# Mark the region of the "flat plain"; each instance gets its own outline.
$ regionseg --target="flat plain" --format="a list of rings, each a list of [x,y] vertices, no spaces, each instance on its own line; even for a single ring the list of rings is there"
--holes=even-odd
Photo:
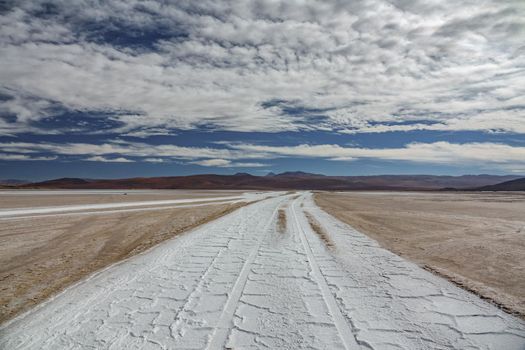
[[[525,322],[504,312],[495,306],[379,246],[375,241],[323,211],[315,204],[309,191],[296,194],[282,192],[260,198],[236,210],[98,272],[23,315],[0,325],[0,349],[57,349],[61,348],[132,349],[350,349],[376,350],[399,349],[415,350],[448,349],[523,350],[525,343]]]
[[[244,192],[234,191],[70,191],[0,191],[0,323],[28,309],[94,272],[114,263],[143,251],[182,232],[219,217],[244,205],[241,197]]]
[[[374,239],[387,249],[449,279],[467,289],[494,302],[509,312],[525,316],[525,193],[499,193],[481,192],[477,193],[455,192],[320,192],[315,195],[316,203],[324,210]]]

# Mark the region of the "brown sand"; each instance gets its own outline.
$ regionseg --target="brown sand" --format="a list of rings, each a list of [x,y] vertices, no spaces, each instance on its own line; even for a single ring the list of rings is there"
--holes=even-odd
[[[525,313],[525,193],[438,193],[362,192],[332,193],[324,192],[315,194],[316,203],[326,211],[376,240],[384,247],[415,262],[424,267],[449,279],[467,289],[495,303],[507,311],[524,317]]]
[[[278,210],[278,217],[277,224],[278,230],[280,233],[284,233],[286,232],[287,224],[286,210],[282,208]]]
[[[325,245],[326,247],[330,249],[334,249],[335,246],[333,242],[330,237],[321,225],[315,218],[314,216],[307,212],[305,212],[305,214],[309,223],[309,224],[312,229],[319,237]]]
[[[189,208],[166,209],[153,211],[101,214],[78,216],[46,217],[18,220],[2,221],[0,229],[0,322],[5,321],[101,268],[143,251],[182,232],[219,217],[240,207],[243,203],[220,204]]]

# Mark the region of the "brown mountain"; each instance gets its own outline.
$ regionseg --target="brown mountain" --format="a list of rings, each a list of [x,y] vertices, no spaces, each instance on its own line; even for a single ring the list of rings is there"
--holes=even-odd
[[[233,175],[219,175],[211,174],[184,176],[114,179],[92,179],[64,178],[22,185],[18,188],[50,188],[73,189],[240,189],[269,190],[273,189],[284,190],[293,189],[304,190],[308,189],[329,190],[433,190],[445,188],[465,189],[497,184],[505,181],[516,180],[519,176],[474,175],[454,176],[412,175],[345,176],[329,176],[299,172],[288,172],[267,176],[256,176],[245,173],[240,173]]]
[[[498,184],[492,185],[483,186],[476,189],[476,190],[481,191],[525,191],[525,178],[514,179],[516,180],[506,181]]]

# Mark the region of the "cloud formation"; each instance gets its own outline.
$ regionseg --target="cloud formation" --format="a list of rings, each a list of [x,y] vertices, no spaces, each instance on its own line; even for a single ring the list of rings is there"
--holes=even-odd
[[[132,162],[134,161],[123,157],[112,158],[108,158],[101,156],[94,156],[84,159],[86,161],[102,162],[117,163],[127,163]]]
[[[208,167],[236,168],[265,167],[272,166],[267,162],[280,158],[308,158],[347,162],[366,159],[371,160],[398,161],[447,165],[471,165],[483,167],[490,167],[494,170],[520,172],[525,168],[525,146],[512,146],[500,143],[479,142],[473,143],[452,143],[443,141],[430,143],[410,143],[402,147],[386,148],[346,147],[334,144],[279,146],[272,146],[242,143],[220,143],[224,148],[190,147],[181,147],[163,144],[159,145],[151,145],[143,143],[127,142],[117,140],[100,145],[81,143],[54,144],[46,143],[0,143],[0,148],[9,152],[18,152],[16,157],[27,158],[46,159],[39,154],[52,154],[48,159],[60,158],[74,160],[78,155],[83,160],[110,162],[171,162],[176,161]]]
[[[113,133],[142,136],[170,134],[173,130],[205,127],[218,130],[253,131],[331,130],[342,133],[350,133],[422,130],[454,131],[471,130],[486,132],[525,133],[525,7],[521,1],[420,0],[300,1],[253,0],[249,1],[158,1],[114,0],[102,2],[53,0],[49,1],[18,1],[3,7],[0,16],[0,135],[16,135],[22,133],[65,133],[72,130],[83,133]],[[64,128],[45,126],[63,124],[63,115],[78,113],[74,120]],[[103,127],[95,120],[105,113]],[[218,153],[215,159],[229,159]]]
[[[430,163],[453,164],[463,164],[467,163],[476,164],[508,165],[517,164],[525,164],[525,148],[494,143],[469,143],[457,144],[446,142],[436,142],[432,143],[411,143],[399,148],[369,148],[347,147],[327,144],[321,145],[310,145],[284,146],[280,147],[245,144],[234,144],[230,147],[247,152],[261,153],[274,157],[292,157],[325,158],[337,161],[350,161],[358,159],[370,159],[393,160]]]
[[[50,157],[42,156],[31,156],[23,154],[22,154],[0,153],[0,160],[11,161],[45,161],[54,160],[58,158],[55,156]]]
[[[265,167],[269,165],[267,164],[255,162],[233,162],[229,160],[223,159],[205,159],[191,162],[189,163],[207,167],[215,167],[234,168],[238,167],[243,168]]]

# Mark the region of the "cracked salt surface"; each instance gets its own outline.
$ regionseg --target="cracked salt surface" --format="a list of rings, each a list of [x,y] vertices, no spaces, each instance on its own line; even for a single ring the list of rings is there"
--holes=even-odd
[[[110,268],[71,288],[45,304],[3,326],[0,330],[0,348],[15,349],[101,348],[106,349],[213,349],[224,348],[247,349],[499,349],[525,349],[525,324],[475,296],[379,247],[376,242],[335,219],[315,206],[308,192],[297,199],[287,196],[271,198],[248,206]],[[329,250],[311,229],[303,210],[312,214],[328,233],[337,248]],[[276,210],[285,206],[288,220],[286,233],[277,229]]]

